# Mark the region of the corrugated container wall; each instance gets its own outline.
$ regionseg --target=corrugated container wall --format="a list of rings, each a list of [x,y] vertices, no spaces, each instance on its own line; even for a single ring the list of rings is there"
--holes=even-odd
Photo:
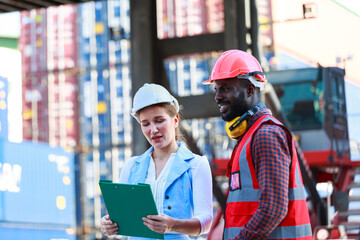
[[[74,147],[77,145],[79,140],[78,127],[78,103],[77,98],[78,94],[77,71],[76,67],[77,55],[77,5],[64,5],[62,6],[21,12],[21,34],[19,40],[20,50],[22,54],[23,93],[23,138],[30,140],[42,142],[48,142],[53,146]]]
[[[79,109],[77,97],[78,97],[78,84],[76,63],[77,59],[77,38],[78,34],[77,15],[78,9],[77,5],[64,5],[57,7],[51,7],[47,9],[47,45],[48,49],[47,53],[48,99],[49,139],[49,143],[56,146],[73,147],[77,145],[79,140],[78,125],[78,113]]]
[[[0,233],[12,230],[6,228],[46,229],[51,230],[68,229],[74,233],[75,231],[76,208],[75,201],[75,180],[74,153],[67,152],[60,148],[49,147],[47,144],[41,143],[36,144],[31,142],[15,143],[11,143],[0,139]],[[28,238],[35,239],[29,235]]]
[[[22,69],[24,73],[46,72],[47,68],[47,50],[46,41],[47,43],[46,34],[47,27],[46,24],[46,9],[36,9],[38,10],[25,11],[21,12],[21,34],[19,39],[19,43],[20,49],[22,53]]]
[[[157,0],[157,14],[158,36],[161,39],[168,38],[192,36],[208,33],[222,32],[224,28],[223,0]]]
[[[47,65],[46,58],[47,54],[46,41],[46,9],[38,9],[24,12],[21,12],[21,34],[19,40],[19,45],[22,56],[22,71],[23,75],[22,79],[23,83],[23,138],[38,141],[46,142],[49,140],[48,127],[48,118],[47,75]]]

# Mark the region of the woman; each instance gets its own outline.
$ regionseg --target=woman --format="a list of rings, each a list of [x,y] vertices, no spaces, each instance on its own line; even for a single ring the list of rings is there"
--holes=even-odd
[[[165,239],[190,239],[188,235],[199,235],[209,232],[212,220],[212,181],[209,163],[206,157],[193,154],[184,144],[178,142],[179,124],[179,106],[177,100],[162,86],[155,84],[145,84],[135,95],[133,103],[132,115],[140,124],[142,132],[152,147],[140,156],[133,157],[127,161],[121,173],[120,183],[146,183],[150,184],[159,215],[151,215],[142,219],[145,225],[153,231],[164,234]],[[101,232],[107,236],[117,234],[118,226],[110,220],[108,215],[101,218]],[[133,236],[132,239],[140,239]]]

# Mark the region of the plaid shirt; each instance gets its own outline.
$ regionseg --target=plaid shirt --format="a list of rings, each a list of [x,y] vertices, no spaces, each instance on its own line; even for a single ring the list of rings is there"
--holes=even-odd
[[[292,152],[291,151],[291,135],[280,126],[269,123],[263,123],[253,136],[251,146],[251,152],[255,170],[261,193],[260,196],[258,209],[234,239],[265,239],[271,233],[287,214],[288,204],[288,186]],[[265,114],[271,115],[271,111],[267,109],[262,109],[255,113],[256,114],[247,121],[249,127],[261,116]]]

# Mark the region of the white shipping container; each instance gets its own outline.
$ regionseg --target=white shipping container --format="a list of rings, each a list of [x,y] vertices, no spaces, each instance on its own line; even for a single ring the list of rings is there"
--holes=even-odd
[[[8,82],[7,104],[8,114],[8,120],[7,124],[8,132],[8,140],[12,142],[20,142],[22,139],[22,102],[21,73],[21,54],[19,51],[6,48],[0,48],[0,76],[6,78]]]

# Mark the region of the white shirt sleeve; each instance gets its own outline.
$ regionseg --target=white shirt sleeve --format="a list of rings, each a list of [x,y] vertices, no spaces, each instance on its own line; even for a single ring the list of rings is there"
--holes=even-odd
[[[199,235],[208,233],[210,229],[212,221],[213,216],[212,189],[212,179],[210,167],[208,160],[205,156],[197,156],[190,162],[191,166],[192,177],[193,191],[194,215],[193,217],[198,219],[201,224],[201,231]]]
[[[122,169],[120,174],[119,183],[128,183],[128,179],[129,179],[130,172],[135,163],[135,161],[134,161],[136,157],[133,157],[126,161]]]

